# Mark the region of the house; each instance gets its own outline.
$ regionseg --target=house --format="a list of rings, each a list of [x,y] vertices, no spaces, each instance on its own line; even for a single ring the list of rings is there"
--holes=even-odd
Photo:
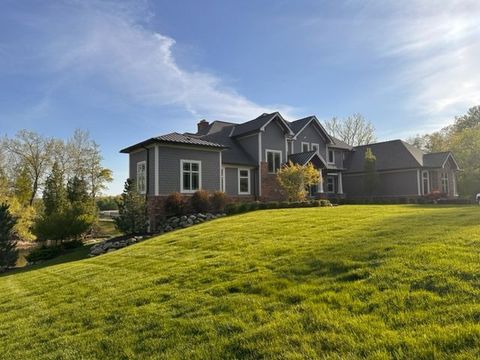
[[[349,197],[365,197],[365,184],[364,161],[366,148],[370,148],[376,158],[377,185],[371,195],[381,197],[410,197],[423,196],[436,191],[451,197],[457,197],[456,173],[460,170],[452,152],[427,153],[401,140],[393,140],[356,147],[349,155],[345,165],[347,169],[344,174],[344,187],[347,191]]]
[[[129,154],[129,177],[136,179],[138,190],[147,196],[152,208],[156,208],[169,193],[178,192],[189,195],[200,189],[215,191],[223,191],[233,200],[282,200],[283,195],[276,181],[276,171],[288,161],[303,165],[311,162],[322,176],[322,182],[310,188],[310,196],[315,197],[327,197],[364,196],[363,187],[364,177],[363,166],[365,146],[354,148],[329,134],[314,115],[288,122],[278,111],[270,114],[265,113],[252,120],[240,124],[222,121],[209,122],[205,120],[199,122],[195,133],[173,133],[151,138],[120,151]],[[421,196],[435,189],[442,189],[451,196],[456,196],[455,172],[459,170],[452,153],[427,154],[399,140],[368,145],[376,156],[379,183],[374,195],[402,197]]]

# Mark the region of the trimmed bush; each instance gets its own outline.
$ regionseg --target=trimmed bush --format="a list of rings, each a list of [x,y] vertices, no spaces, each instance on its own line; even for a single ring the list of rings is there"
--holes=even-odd
[[[183,196],[179,193],[178,192],[174,192],[167,197],[165,201],[164,208],[167,215],[168,216],[180,216],[185,214],[186,208],[186,201]]]
[[[214,212],[222,212],[225,210],[226,204],[226,196],[224,192],[218,191],[214,191],[210,198],[210,200],[211,206]]]
[[[247,203],[242,203],[238,204],[237,208],[237,212],[239,213],[243,213],[249,211],[250,207],[251,206]]]
[[[253,203],[249,203],[249,211],[254,211],[259,209],[259,202],[251,202]]]
[[[266,209],[268,208],[267,203],[263,202],[260,202],[258,205],[258,209]]]
[[[195,192],[191,198],[191,204],[194,211],[202,213],[208,211],[210,206],[209,195],[209,193],[205,190],[199,190]]]
[[[290,207],[290,203],[287,201],[283,201],[279,203],[279,208],[288,208]]]
[[[275,209],[279,208],[279,202],[273,201],[267,203],[267,208],[270,209]]]
[[[33,250],[30,254],[26,256],[26,260],[30,263],[40,261],[48,260],[60,255],[62,251],[61,247],[56,246],[54,247],[47,247],[43,246],[39,248],[34,250]]]
[[[230,204],[226,204],[225,208],[225,212],[229,215],[236,214],[238,211],[238,205],[235,203],[228,203]]]

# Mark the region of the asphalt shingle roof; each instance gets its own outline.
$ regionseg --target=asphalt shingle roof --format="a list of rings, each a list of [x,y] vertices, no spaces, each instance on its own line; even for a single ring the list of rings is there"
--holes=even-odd
[[[293,162],[294,164],[305,165],[312,160],[315,156],[319,158],[323,165],[326,166],[326,163],[322,156],[319,154],[314,150],[315,151],[310,151],[306,152],[291,154],[288,156],[288,160]]]
[[[254,166],[259,165],[255,161],[242,147],[234,138],[230,137],[230,134],[235,124],[217,121],[210,123],[210,127],[206,135],[199,136],[200,139],[224,145],[227,149],[222,152],[222,162],[230,164],[249,165]]]
[[[351,150],[354,148],[342,140],[341,140],[332,136],[331,137],[333,141],[333,144],[328,145],[331,147],[333,147],[339,149]]]
[[[364,159],[366,148],[370,148],[376,157],[376,170],[388,170],[412,168],[426,167],[437,168],[441,168],[446,160],[451,154],[450,152],[432,153],[427,154],[418,148],[401,140],[392,140],[373,144],[358,146],[354,148],[355,152],[350,152],[346,162],[347,172],[362,172],[364,167]]]

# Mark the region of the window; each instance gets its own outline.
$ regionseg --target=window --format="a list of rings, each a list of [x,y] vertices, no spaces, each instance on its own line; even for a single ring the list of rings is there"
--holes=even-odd
[[[430,192],[429,175],[428,171],[422,171],[422,180],[423,194],[425,195],[429,193]]]
[[[306,142],[303,142],[301,143],[302,147],[302,152],[308,152],[310,149],[310,144]]]
[[[313,143],[311,145],[311,150],[313,151],[317,151],[315,152],[319,153],[319,144]]]
[[[223,166],[220,171],[220,180],[221,182],[220,186],[221,186],[220,188],[222,192],[225,192],[225,169]]]
[[[238,193],[242,195],[249,195],[250,193],[250,169],[239,169],[238,174],[238,182],[239,186]]]
[[[334,193],[335,191],[335,181],[334,177],[330,176],[329,175],[326,179],[327,191],[329,193]]]
[[[137,186],[137,191],[141,194],[145,194],[147,189],[146,178],[146,161],[142,161],[137,163],[137,174],[136,178]]]
[[[442,173],[441,176],[442,192],[446,194],[450,193],[449,192],[449,184],[448,173]]]
[[[328,150],[328,163],[332,164],[335,163],[335,155],[334,150]]]
[[[181,160],[181,191],[185,193],[191,193],[196,191],[201,188],[201,161],[185,160]]]
[[[268,173],[275,174],[278,170],[280,168],[282,159],[281,160],[281,155],[282,155],[281,151],[269,150],[267,150],[266,153],[268,168]]]

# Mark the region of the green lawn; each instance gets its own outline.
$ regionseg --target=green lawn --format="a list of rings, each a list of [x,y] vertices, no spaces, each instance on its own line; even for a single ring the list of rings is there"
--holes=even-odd
[[[444,359],[459,358],[480,358],[480,207],[466,206],[350,206],[259,211],[220,219],[187,229],[167,234],[104,256],[0,276],[0,359],[159,359],[213,359],[250,358],[294,359],[313,358],[345,359],[362,358]]]

